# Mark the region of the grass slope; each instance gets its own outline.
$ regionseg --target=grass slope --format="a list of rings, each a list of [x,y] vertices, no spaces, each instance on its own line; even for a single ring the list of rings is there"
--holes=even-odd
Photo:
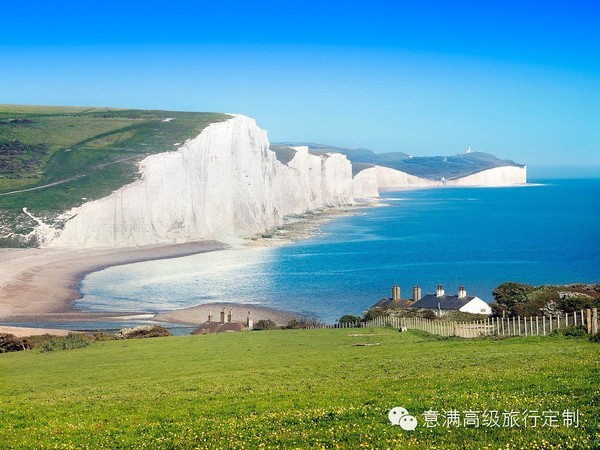
[[[0,448],[43,447],[120,448],[124,447],[241,448],[280,447],[411,448],[596,448],[600,439],[599,419],[600,393],[600,346],[583,339],[559,337],[515,338],[498,341],[436,337],[417,332],[401,333],[385,328],[359,330],[387,335],[352,337],[358,330],[299,330],[240,333],[131,341],[98,342],[84,349],[42,354],[32,351],[0,355]],[[580,427],[501,428],[424,428],[422,412],[429,410],[549,410],[580,409]],[[391,426],[386,416],[390,408],[402,405],[417,417],[419,428],[410,432]],[[357,347],[355,343],[377,343],[381,346]]]
[[[206,113],[71,107],[0,105],[0,228],[10,231],[25,232],[33,225],[21,211],[24,206],[37,215],[51,216],[87,201],[105,196],[114,190],[137,179],[137,162],[151,154],[174,150],[177,144],[195,136],[210,123],[225,120],[228,116],[222,114]],[[15,191],[25,191],[3,195]]]

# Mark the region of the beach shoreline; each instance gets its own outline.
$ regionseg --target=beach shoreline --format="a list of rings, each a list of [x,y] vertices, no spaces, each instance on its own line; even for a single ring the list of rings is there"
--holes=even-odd
[[[264,235],[243,240],[239,246],[232,247],[218,241],[203,241],[178,244],[162,244],[132,248],[78,249],[52,248],[30,249],[0,249],[0,322],[32,324],[46,322],[99,322],[111,320],[121,320],[125,317],[149,320],[148,313],[144,311],[137,313],[119,311],[118,307],[111,311],[89,311],[72,307],[75,301],[83,297],[79,290],[82,281],[86,275],[110,267],[148,261],[176,258],[214,251],[250,247],[276,247],[290,244],[297,240],[310,238],[319,232],[323,224],[336,218],[359,214],[361,209],[379,205],[379,200],[335,207],[327,207],[288,218],[284,224],[274,228]],[[198,305],[187,308],[164,311],[149,319],[155,321],[194,325],[205,322],[210,308],[214,308],[215,320],[218,313],[217,307],[233,308],[238,320],[243,313],[244,322],[248,310],[253,311],[255,321],[262,319],[272,320],[279,325],[302,315],[258,305],[225,302]]]
[[[102,249],[56,249],[52,248],[34,249],[0,249],[0,320],[4,322],[16,320],[26,322],[47,321],[47,317],[59,315],[79,315],[93,321],[99,314],[91,312],[79,311],[73,308],[73,302],[82,297],[79,288],[82,279],[88,274],[109,267],[147,261],[181,257],[228,248],[226,244],[215,241],[202,241],[180,244],[155,245],[136,248]],[[121,313],[103,312],[102,316],[112,315]]]

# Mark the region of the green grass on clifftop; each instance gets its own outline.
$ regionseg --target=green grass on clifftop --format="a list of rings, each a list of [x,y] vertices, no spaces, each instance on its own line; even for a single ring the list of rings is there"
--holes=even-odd
[[[84,349],[43,354],[32,351],[0,355],[0,448],[46,448],[50,447],[107,448],[141,447],[162,448],[358,448],[362,446],[369,448],[599,448],[600,346],[581,338],[552,337],[514,338],[504,340],[441,338],[417,332],[399,333],[389,328],[353,330],[301,330],[253,332],[130,341],[98,342]],[[551,410],[580,409],[580,428],[560,426],[531,428],[517,427],[423,427],[423,412],[427,410]],[[413,432],[390,425],[387,416],[390,407],[402,406],[417,417],[419,425]],[[381,334],[357,337],[349,336],[357,332]],[[381,343],[377,346],[354,346],[358,343]]]
[[[137,163],[148,155],[174,150],[187,139],[194,137],[210,123],[226,120],[228,116],[224,114],[102,108],[0,105],[0,231],[26,235],[34,224],[21,211],[23,207],[49,221],[57,214],[87,201],[103,197],[138,178]]]
[[[53,183],[61,183],[54,187],[8,195],[0,196],[0,208],[23,208],[64,209],[82,203],[82,197],[90,199],[97,198],[131,181],[138,174],[134,164],[149,154],[174,150],[176,144],[195,136],[210,123],[224,120],[228,117],[224,114],[99,108],[0,105],[0,143],[6,151],[0,155],[0,193],[42,186]],[[47,152],[20,151],[21,144],[30,146],[45,145]]]

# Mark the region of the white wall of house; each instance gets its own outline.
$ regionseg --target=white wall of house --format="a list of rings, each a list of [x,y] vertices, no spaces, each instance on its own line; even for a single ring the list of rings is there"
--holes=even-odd
[[[468,313],[481,314],[485,314],[490,315],[492,312],[491,306],[489,304],[477,297],[476,297],[465,305],[459,309],[459,311]]]

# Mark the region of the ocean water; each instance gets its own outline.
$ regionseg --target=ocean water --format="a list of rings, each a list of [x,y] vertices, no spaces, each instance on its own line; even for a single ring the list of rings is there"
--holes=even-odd
[[[582,282],[600,282],[600,179],[587,180],[540,180],[534,185],[506,188],[447,188],[383,193],[384,206],[364,209],[358,215],[337,218],[324,225],[321,232],[311,238],[283,247],[246,249],[216,252],[168,260],[154,261],[109,268],[89,275],[82,282],[83,297],[75,307],[91,310],[156,312],[211,302],[234,302],[258,304],[317,317],[330,323],[344,314],[359,314],[384,297],[390,297],[392,284],[400,285],[403,297],[411,297],[413,285],[420,285],[423,293],[434,292],[438,284],[443,284],[447,293],[455,293],[459,286],[466,286],[467,293],[491,302],[493,288],[506,280],[535,284],[552,284]]]

